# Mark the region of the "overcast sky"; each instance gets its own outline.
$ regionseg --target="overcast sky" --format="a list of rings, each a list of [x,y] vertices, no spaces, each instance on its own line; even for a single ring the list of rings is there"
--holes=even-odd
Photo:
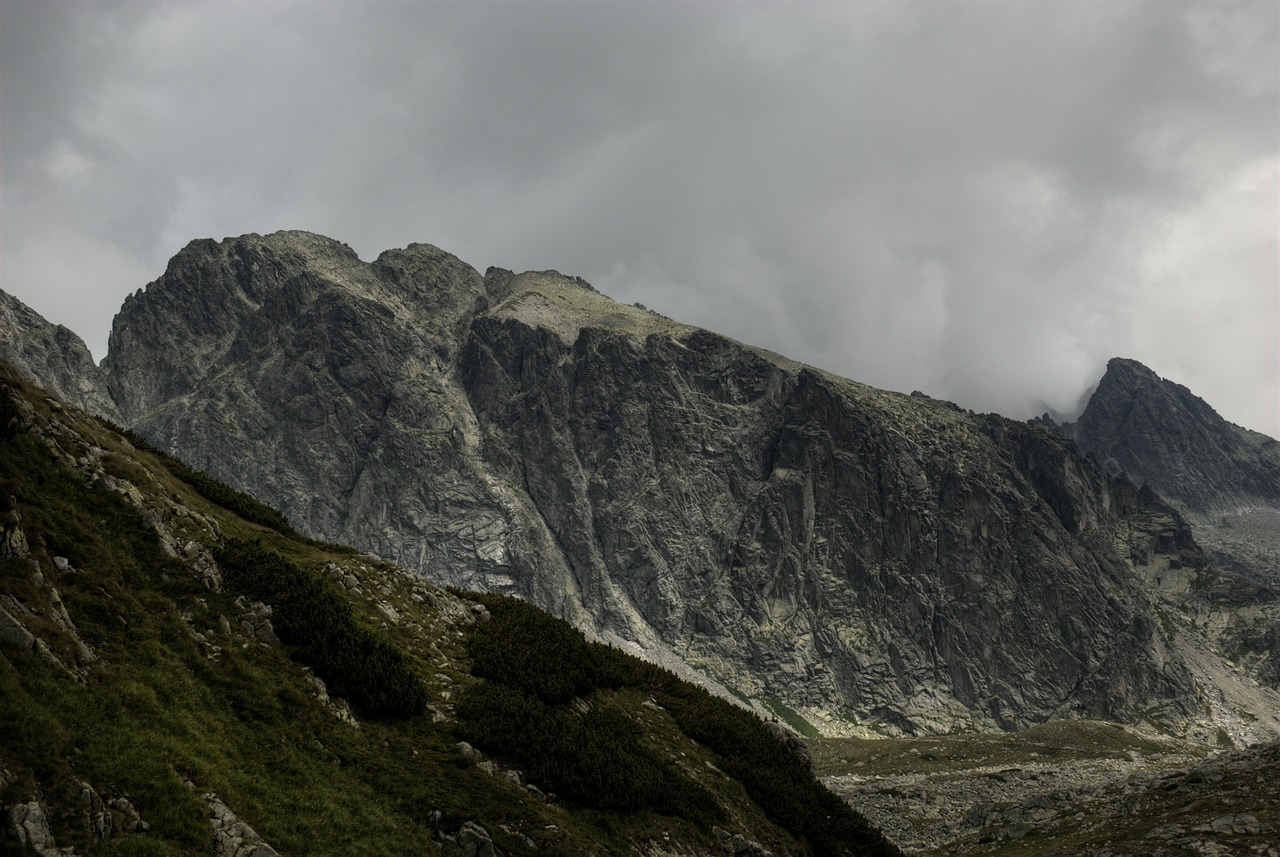
[[[191,239],[302,227],[346,241],[366,259],[414,241],[436,244],[479,268],[554,269],[586,277],[603,292],[878,386],[947,398],[1024,419],[1047,408],[1070,412],[1111,356],[1133,357],[1205,398],[1232,422],[1280,436],[1280,3],[1212,0],[766,3],[704,2],[97,2],[0,0],[0,284],[46,316],[79,332],[101,359],[111,319],[125,295],[161,275],[167,260]]]

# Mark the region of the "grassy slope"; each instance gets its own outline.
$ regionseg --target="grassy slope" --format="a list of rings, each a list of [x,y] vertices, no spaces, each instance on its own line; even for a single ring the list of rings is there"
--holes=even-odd
[[[470,675],[467,645],[481,632],[467,597],[439,592],[398,569],[252,523],[212,502],[168,469],[164,457],[136,448],[109,429],[55,404],[2,369],[0,376],[0,510],[11,529],[17,512],[30,554],[0,560],[0,604],[30,607],[23,620],[80,679],[33,653],[0,641],[0,775],[9,781],[0,798],[6,807],[40,796],[59,844],[85,855],[208,853],[211,838],[204,792],[214,792],[282,854],[382,854],[426,851],[437,836],[471,819],[485,827],[506,854],[633,853],[635,846],[712,853],[720,849],[706,819],[780,853],[829,853],[892,853],[875,834],[863,830],[843,841],[811,836],[775,811],[771,819],[759,806],[761,793],[725,773],[743,765],[730,746],[713,751],[692,714],[682,722],[650,699],[656,689],[677,702],[697,694],[658,671],[642,673],[649,687],[623,683],[581,689],[586,699],[565,703],[612,709],[638,727],[641,744],[714,798],[710,816],[646,806],[628,811],[596,809],[566,799],[549,803],[499,774],[519,766],[520,758],[495,756],[498,774],[459,751],[455,701],[480,681]],[[342,598],[360,631],[395,645],[425,691],[429,708],[413,717],[359,717],[359,727],[343,722],[317,695],[300,660],[308,657],[297,639],[267,644],[238,627],[246,606],[230,583],[219,592],[203,587],[186,560],[166,555],[151,524],[158,518],[194,556],[225,539],[258,539],[263,549],[288,561],[330,596]],[[122,832],[124,814],[114,812],[117,832],[101,842],[87,829],[80,782],[90,783],[106,801],[125,796],[150,826],[147,832]],[[14,431],[15,397],[31,402],[40,423],[75,427],[73,433]],[[85,476],[97,458],[104,473],[137,486],[143,511]],[[96,662],[78,664],[74,636],[54,623],[53,586]],[[70,560],[70,571],[58,570],[54,557]]]

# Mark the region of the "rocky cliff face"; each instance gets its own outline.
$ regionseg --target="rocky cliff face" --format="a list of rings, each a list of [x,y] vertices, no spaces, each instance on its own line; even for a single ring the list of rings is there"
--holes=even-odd
[[[23,375],[64,400],[93,414],[117,421],[121,419],[107,390],[105,377],[96,364],[83,340],[64,326],[52,324],[15,297],[0,290],[0,358],[8,362]]]
[[[1280,585],[1280,442],[1226,421],[1209,405],[1180,384],[1164,379],[1137,361],[1114,358],[1078,420],[1059,428],[1098,458],[1109,472],[1125,472],[1134,482],[1147,484],[1186,514],[1197,537],[1215,562],[1261,581]]]
[[[1126,471],[1135,482],[1149,484],[1156,492],[1194,512],[1233,510],[1243,504],[1280,505],[1280,442],[1226,421],[1209,405],[1182,385],[1162,378],[1137,361],[1117,358],[1109,361],[1107,370],[1078,420],[1062,428],[1086,450],[1094,453],[1108,469]]]
[[[830,733],[868,728],[922,732],[1080,716],[1159,722],[1176,729],[1211,721],[1200,660],[1174,648],[1175,635],[1163,628],[1138,566],[1193,567],[1204,562],[1176,511],[1159,527],[1135,525],[1162,505],[1124,479],[1113,477],[1050,428],[962,412],[944,403],[878,391],[605,298],[581,281],[554,273],[478,272],[437,248],[417,244],[362,263],[345,245],[304,232],[189,244],[160,279],[128,300],[116,320],[106,370],[122,414],[136,430],[213,474],[284,509],[300,528],[322,539],[350,541],[447,583],[520,594],[617,642],[703,670],[743,696],[802,713]]]
[[[23,381],[0,364],[0,855],[198,854],[237,857],[284,854],[659,855],[857,855],[899,857],[901,852],[812,778],[812,762],[794,735],[781,742],[775,727],[616,652],[606,652],[530,606],[490,596],[460,597],[432,586],[413,573],[339,546],[316,545],[274,526],[267,510],[105,426]],[[259,541],[236,541],[247,528],[245,514],[257,520]],[[521,669],[505,671],[495,652],[522,658]],[[387,692],[416,706],[389,708]],[[550,702],[531,696],[549,687]]]

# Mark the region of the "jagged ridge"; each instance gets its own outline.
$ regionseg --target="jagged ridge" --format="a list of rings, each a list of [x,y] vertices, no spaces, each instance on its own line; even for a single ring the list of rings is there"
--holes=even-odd
[[[438,248],[415,244],[364,264],[340,243],[301,232],[190,244],[159,280],[126,302],[114,326],[105,369],[125,419],[160,445],[284,509],[302,530],[321,539],[353,541],[440,581],[522,595],[607,637],[632,643],[654,659],[690,663],[747,696],[801,709],[828,730],[873,726],[917,732],[989,725],[1010,727],[1054,717],[1086,715],[1185,727],[1206,715],[1182,657],[1170,652],[1133,557],[1171,554],[1176,565],[1203,563],[1180,534],[1162,543],[1130,521],[1145,506],[1127,480],[1113,478],[1047,429],[961,412],[942,403],[873,390],[601,296],[581,281],[554,273],[478,272]]]

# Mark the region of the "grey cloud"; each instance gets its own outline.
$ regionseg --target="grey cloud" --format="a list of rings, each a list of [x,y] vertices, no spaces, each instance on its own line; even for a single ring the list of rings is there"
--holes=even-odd
[[[436,243],[479,267],[556,268],[588,277],[606,292],[866,381],[1026,417],[1045,404],[1067,410],[1112,354],[1132,356],[1190,386],[1238,422],[1279,434],[1275,170],[1280,162],[1277,10],[1273,3],[867,2],[854,4],[269,2],[60,6],[70,15],[7,0],[3,8],[3,233],[6,288],[81,332],[100,356],[111,310],[190,238],[299,227],[335,235],[367,256],[414,240]],[[73,257],[47,261],[59,245],[78,248]]]

